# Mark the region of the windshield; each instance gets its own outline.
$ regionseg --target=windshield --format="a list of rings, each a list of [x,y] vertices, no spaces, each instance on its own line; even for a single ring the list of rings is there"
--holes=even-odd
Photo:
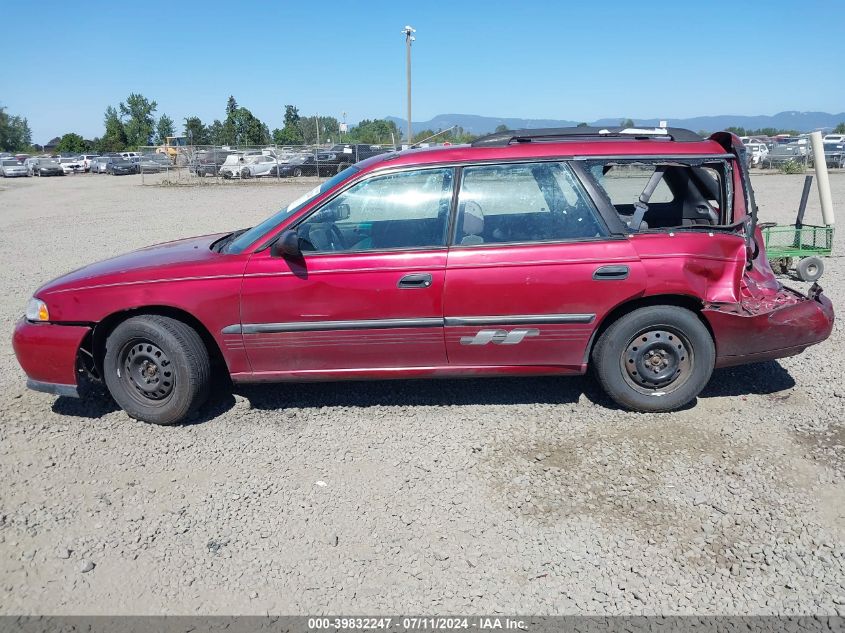
[[[293,201],[286,207],[254,227],[241,234],[225,248],[225,253],[239,254],[260,237],[277,226],[285,219],[291,216],[316,197],[332,188],[361,170],[353,165],[344,170]]]
[[[3,166],[15,166],[19,165],[18,161],[14,160],[3,160],[2,163]]]

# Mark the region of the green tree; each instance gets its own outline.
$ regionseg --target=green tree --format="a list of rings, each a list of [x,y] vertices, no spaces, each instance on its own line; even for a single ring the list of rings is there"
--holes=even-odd
[[[339,134],[339,123],[335,117],[313,115],[300,118],[297,124],[301,137],[305,143],[325,143],[332,139],[338,140]],[[319,135],[318,132],[318,119],[319,121]]]
[[[208,140],[210,144],[217,145],[222,145],[226,144],[224,141],[224,127],[220,120],[215,119],[207,128]]]
[[[14,115],[7,115],[4,107],[0,107],[0,150],[14,152],[19,152],[28,151],[32,144],[31,132],[26,118]]]
[[[199,117],[188,117],[184,119],[184,134],[187,138],[189,143],[195,145],[210,145],[209,132],[208,128],[204,125]]]
[[[165,144],[167,137],[171,137],[175,135],[174,126],[174,122],[170,117],[163,113],[156,124],[156,144]]]
[[[845,122],[840,122],[834,129],[833,133],[838,134],[845,134]]]
[[[110,152],[119,151],[125,149],[127,144],[127,138],[125,129],[116,109],[111,106],[108,106],[104,116],[104,120],[105,132],[99,143],[98,151],[105,152]]]
[[[227,117],[233,115],[237,111],[238,107],[237,101],[235,99],[231,94],[227,101],[226,110]]]
[[[284,124],[285,127],[292,127],[297,125],[300,121],[300,117],[297,106],[292,105],[285,105]]]
[[[413,142],[418,143],[425,141],[436,134],[436,132],[430,129],[425,129],[415,134],[414,133]],[[432,139],[432,142],[437,142],[440,137],[436,137],[435,139]],[[444,134],[440,136],[445,136]]]
[[[390,120],[382,119],[371,120],[366,119],[359,122],[358,125],[350,129],[347,139],[349,142],[375,144],[388,144],[401,139],[401,135],[395,122]]]
[[[157,107],[157,103],[149,100],[139,93],[131,93],[124,102],[119,103],[121,118],[125,119],[124,126],[127,144],[132,147],[146,146],[151,144],[153,134],[155,119],[153,115]]]
[[[271,142],[270,134],[267,126],[256,117],[246,107],[237,107],[234,111],[228,112],[226,121],[222,125],[222,143],[230,145],[236,144],[241,145],[259,145]]]
[[[510,130],[509,129],[508,126],[504,124],[497,125],[494,131],[496,133],[502,133]]]
[[[580,127],[578,128],[585,127],[589,127],[587,122],[579,122],[576,127]]]
[[[223,122],[222,135],[222,143],[226,145],[234,145],[243,142],[239,140],[235,122],[235,116],[239,108],[234,96],[230,95],[225,108],[226,116]]]
[[[74,133],[67,133],[62,136],[57,146],[55,151],[61,154],[79,154],[85,152],[89,146],[81,135]]]
[[[284,128],[273,130],[273,142],[277,144],[286,145],[297,145],[303,143],[302,131],[300,127],[301,118],[297,107],[293,105],[285,105],[284,118]]]
[[[633,120],[629,118],[627,118],[620,121],[620,127],[625,128],[632,128],[636,126]]]
[[[743,127],[734,126],[726,127],[726,131],[731,132],[739,136],[747,136],[748,134],[747,130]]]

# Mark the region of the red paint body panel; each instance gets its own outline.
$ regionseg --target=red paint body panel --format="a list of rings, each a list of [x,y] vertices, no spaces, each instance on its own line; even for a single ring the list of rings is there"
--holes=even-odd
[[[239,296],[243,273],[249,255],[235,256],[223,255],[210,251],[210,245],[221,236],[213,235],[171,242],[146,248],[87,266],[42,286],[34,295],[48,303],[51,321],[96,324],[112,314],[148,306],[172,308],[186,312],[203,323],[220,348],[225,347],[221,329],[230,324],[239,322]],[[247,371],[249,367],[244,352],[236,349],[224,355],[230,371]]]
[[[268,251],[257,253],[250,259],[243,282],[241,318],[230,323],[292,323],[327,321],[441,318],[446,261],[446,249],[436,251],[363,253],[308,256],[302,264],[271,256]],[[312,332],[244,333],[242,342],[254,372],[281,370],[285,371],[443,365],[447,364],[442,327],[349,330],[338,329]],[[430,273],[432,284],[425,288],[400,289],[397,285],[401,278],[410,273]]]
[[[597,323],[616,305],[643,294],[647,285],[646,274],[629,240],[623,238],[560,244],[490,246],[455,248],[449,254],[444,301],[444,314],[447,320],[446,343],[449,363],[459,365],[560,365],[581,368],[585,349]],[[449,317],[472,317],[505,315],[502,322],[488,327],[501,328],[505,331],[531,329],[539,331],[539,335],[526,337],[518,344],[465,345],[461,343],[461,337],[473,337],[482,327],[475,325],[448,326]],[[579,314],[596,315],[589,323],[516,325],[508,320],[508,315],[552,315]],[[629,277],[624,280],[594,280],[593,273],[604,264],[629,266]]]
[[[76,358],[79,347],[86,335],[91,331],[90,327],[58,325],[40,323],[34,324],[22,319],[17,323],[13,336],[13,348],[24,371],[30,379],[45,383],[74,386],[77,384],[76,371]]]

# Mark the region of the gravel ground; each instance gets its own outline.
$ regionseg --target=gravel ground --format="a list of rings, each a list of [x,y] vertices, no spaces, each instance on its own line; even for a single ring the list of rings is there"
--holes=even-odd
[[[717,372],[696,405],[674,414],[634,414],[616,410],[588,377],[263,386],[218,395],[194,424],[165,429],[134,422],[106,399],[83,402],[28,392],[9,344],[0,355],[0,613],[96,614],[101,613],[490,613],[845,614],[845,385],[841,375],[845,339],[841,318],[830,340],[794,358]],[[88,262],[158,241],[250,225],[311,187],[313,183],[239,183],[193,187],[140,186],[138,177],[81,176],[0,181],[0,322],[7,341],[28,297],[41,282]],[[758,174],[754,179],[763,220],[794,220],[802,177]],[[845,262],[833,256],[821,281],[840,314],[845,314]],[[831,175],[835,204],[845,212],[845,173]],[[807,220],[819,217],[815,187]],[[842,254],[845,232],[839,231],[835,252]]]

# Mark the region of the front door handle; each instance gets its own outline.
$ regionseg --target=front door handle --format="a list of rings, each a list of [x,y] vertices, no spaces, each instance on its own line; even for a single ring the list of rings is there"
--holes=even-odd
[[[593,274],[593,280],[622,280],[627,279],[629,272],[629,267],[625,265],[608,265],[597,268]]]
[[[429,288],[432,284],[432,275],[428,273],[414,273],[403,276],[398,283],[398,288],[408,289],[419,288]]]

